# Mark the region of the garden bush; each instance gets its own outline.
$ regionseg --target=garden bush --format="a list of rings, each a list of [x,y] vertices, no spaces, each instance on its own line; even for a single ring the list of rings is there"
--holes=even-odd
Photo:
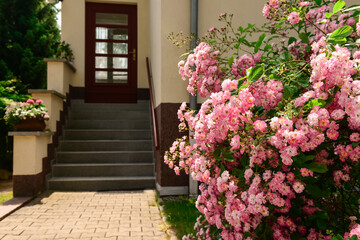
[[[360,77],[359,73],[360,55],[360,24],[359,20],[360,6],[345,6],[345,1],[321,0],[308,1],[286,0],[270,0],[263,9],[263,14],[269,21],[260,28],[250,24],[246,27],[234,27],[229,14],[221,14],[219,20],[223,22],[223,28],[210,28],[208,33],[193,51],[188,53],[185,60],[179,62],[179,73],[188,83],[187,91],[207,98],[198,112],[189,109],[184,102],[178,112],[180,131],[191,130],[196,144],[191,145],[187,136],[176,140],[163,159],[178,174],[182,170],[191,175],[193,179],[200,181],[200,194],[195,204],[201,214],[195,226],[197,236],[189,235],[184,239],[356,239],[360,237],[359,212],[360,190],[359,166],[360,150]],[[257,35],[257,41],[250,40]]]

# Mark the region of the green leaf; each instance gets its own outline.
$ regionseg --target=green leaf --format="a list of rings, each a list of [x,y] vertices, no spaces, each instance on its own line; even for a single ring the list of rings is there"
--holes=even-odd
[[[266,36],[265,32],[264,34],[260,35],[260,36],[257,42],[256,43],[254,50],[254,53],[257,53]]]
[[[305,33],[299,33],[299,37],[302,41],[302,43],[307,43],[308,44],[309,43],[309,39],[307,34]]]
[[[258,80],[264,73],[264,68],[262,66],[258,65],[252,68],[251,69],[248,76],[248,81],[250,82],[254,82]]]
[[[308,109],[311,109],[316,106],[319,106],[320,108],[326,105],[326,101],[325,101],[321,99],[314,99],[310,101],[304,106],[304,107]]]
[[[318,186],[309,184],[305,186],[307,187],[306,188],[307,192],[315,198],[320,198],[329,196],[328,195],[328,194],[323,192]],[[326,216],[321,217],[326,219]],[[317,218],[319,218],[318,216]]]
[[[224,165],[225,164],[221,164],[220,169],[221,169],[221,173],[225,171],[226,169]]]
[[[330,36],[331,39],[340,39],[345,38],[349,36],[353,33],[353,28],[349,26],[344,26],[342,27],[341,27],[335,30]]]
[[[238,89],[243,89],[248,87],[249,85],[250,84],[245,84],[239,87],[241,88]]]
[[[264,48],[264,50],[265,52],[272,48],[273,47],[269,44],[267,44]]]
[[[331,239],[333,240],[344,240],[344,238],[339,234],[338,234]]]
[[[328,171],[328,169],[326,165],[321,163],[315,162],[313,162],[311,163],[307,165],[306,165],[308,169],[313,171],[314,172],[320,173],[324,173]]]
[[[302,87],[308,87],[309,85],[309,79],[307,78],[301,78],[297,80],[297,84],[301,86]]]
[[[319,6],[321,6],[322,2],[322,0],[315,0],[315,3]]]
[[[228,64],[230,68],[231,68],[234,61],[234,57],[230,57],[228,60]]]
[[[352,143],[352,147],[354,148],[358,146],[360,143],[360,142],[358,142],[354,143],[356,142]]]
[[[326,230],[326,228],[327,226],[325,221],[321,219],[317,219],[316,222],[317,225],[319,229]]]
[[[333,12],[334,14],[340,11],[345,5],[345,1],[341,0],[340,0],[337,2],[336,3],[333,8]]]
[[[325,13],[325,14],[328,19],[332,17],[333,15],[333,13]]]
[[[358,239],[357,235],[352,235],[350,238],[350,240],[358,240]]]
[[[292,97],[295,93],[297,89],[294,87],[289,85],[285,85],[283,91],[283,99],[288,99]]]
[[[288,41],[289,46],[291,43],[298,41],[297,40],[295,37],[290,37]]]
[[[245,155],[242,155],[241,159],[241,163],[244,168],[247,167],[248,167],[249,163],[249,159],[250,159],[248,155],[247,154],[243,154]]]
[[[346,38],[342,38],[340,39],[330,39],[329,38],[328,43],[337,44],[341,44],[339,45],[347,43],[347,39]]]

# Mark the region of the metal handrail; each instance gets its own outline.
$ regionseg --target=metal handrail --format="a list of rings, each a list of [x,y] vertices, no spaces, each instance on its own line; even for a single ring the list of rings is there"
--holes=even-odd
[[[152,128],[154,136],[154,146],[157,151],[158,148],[158,142],[157,131],[155,113],[153,96],[152,79],[153,81],[150,65],[150,61],[148,57],[146,57],[146,61],[148,78],[149,87],[150,99],[151,110],[152,122]]]

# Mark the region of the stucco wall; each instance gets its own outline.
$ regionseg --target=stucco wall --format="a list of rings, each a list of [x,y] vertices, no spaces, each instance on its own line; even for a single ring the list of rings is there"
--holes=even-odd
[[[149,34],[150,30],[149,25],[149,0],[91,0],[87,1],[83,0],[71,0],[69,1],[63,1],[62,6],[62,39],[69,43],[74,53],[75,61],[74,65],[77,70],[70,84],[77,87],[81,87],[85,86],[85,40],[85,2],[111,3],[116,4],[136,4],[138,13],[138,50],[137,48],[138,56],[138,88],[148,88],[146,66],[146,57],[149,56]]]

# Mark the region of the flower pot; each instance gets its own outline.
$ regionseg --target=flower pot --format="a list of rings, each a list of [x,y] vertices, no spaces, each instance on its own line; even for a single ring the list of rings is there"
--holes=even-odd
[[[42,131],[45,129],[46,125],[44,120],[43,119],[33,118],[29,118],[27,119],[21,120],[14,125],[14,130],[17,131]]]

